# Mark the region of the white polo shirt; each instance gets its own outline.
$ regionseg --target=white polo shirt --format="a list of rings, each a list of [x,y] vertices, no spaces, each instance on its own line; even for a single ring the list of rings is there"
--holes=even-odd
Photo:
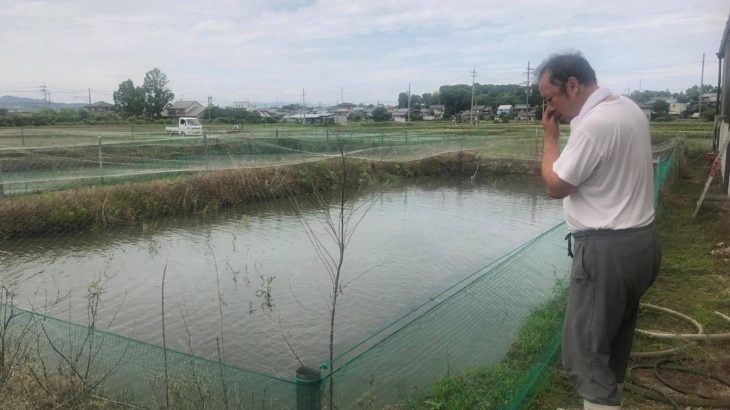
[[[571,232],[601,229],[625,229],[645,226],[654,221],[652,151],[648,120],[639,107],[631,100],[622,96],[610,101],[599,102],[611,94],[606,88],[600,88],[589,97],[578,116],[571,121],[571,131],[567,144],[553,166],[553,170],[563,180],[578,188],[563,200],[563,205],[566,222]]]

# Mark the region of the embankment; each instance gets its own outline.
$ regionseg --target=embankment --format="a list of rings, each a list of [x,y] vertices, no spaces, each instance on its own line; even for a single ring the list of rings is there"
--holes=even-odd
[[[57,232],[82,231],[114,226],[128,225],[170,216],[190,214],[203,214],[226,208],[241,206],[252,202],[336,189],[343,168],[341,158],[317,162],[277,167],[238,169],[203,173],[158,181],[130,183],[5,198],[0,199],[0,239]],[[351,187],[423,176],[472,176],[478,168],[478,175],[539,174],[539,161],[529,159],[483,158],[472,152],[461,152],[408,162],[373,162],[348,159],[346,165],[347,184]]]

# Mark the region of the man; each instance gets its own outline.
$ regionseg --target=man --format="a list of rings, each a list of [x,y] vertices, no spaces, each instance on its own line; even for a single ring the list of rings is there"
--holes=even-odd
[[[648,120],[637,105],[625,97],[611,95],[609,90],[598,86],[594,70],[581,54],[561,54],[552,56],[538,68],[539,89],[547,104],[542,120],[544,132],[544,147],[542,174],[548,194],[554,198],[562,198],[565,218],[574,242],[571,250],[569,234],[568,248],[573,260],[563,334],[563,365],[584,401],[584,409],[621,409],[621,393],[635,329],[640,298],[657,277],[661,258],[657,232],[654,222],[652,155]],[[560,120],[570,121],[570,136],[561,154],[558,144]]]

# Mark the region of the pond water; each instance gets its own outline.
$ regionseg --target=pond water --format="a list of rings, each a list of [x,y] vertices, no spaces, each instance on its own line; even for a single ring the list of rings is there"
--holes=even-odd
[[[161,220],[139,226],[88,233],[67,233],[0,242],[0,280],[13,288],[17,305],[87,325],[87,296],[92,282],[102,290],[96,327],[135,339],[162,345],[162,281],[165,274],[164,300],[167,347],[217,360],[219,345],[224,363],[269,374],[291,377],[299,364],[292,351],[306,364],[314,367],[327,358],[332,281],[312,245],[312,239],[323,242],[335,258],[337,250],[321,218],[321,207],[303,203],[298,214],[289,200],[268,202],[204,217]],[[342,274],[342,292],[337,303],[335,353],[344,351],[438,293],[562,221],[560,201],[549,200],[536,178],[518,177],[498,180],[422,180],[404,185],[381,186],[356,195],[349,201],[355,208],[349,223],[354,232],[345,252]],[[314,234],[307,235],[307,225]]]

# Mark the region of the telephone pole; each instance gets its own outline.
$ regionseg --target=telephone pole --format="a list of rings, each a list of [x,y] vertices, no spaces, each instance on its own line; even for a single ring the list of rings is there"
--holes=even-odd
[[[50,108],[50,92],[46,86],[45,84],[44,84],[40,86],[41,93],[43,94],[44,103],[46,103]]]
[[[302,124],[305,124],[305,109],[304,111],[305,103],[305,91],[303,87],[301,97],[302,97],[301,112],[301,118]]]
[[[531,72],[535,70],[530,67],[530,63],[528,60],[527,70],[526,75],[527,73],[527,79],[526,86],[527,84],[526,95],[526,104],[528,109],[529,111],[529,108],[530,86]]]
[[[208,117],[209,121],[211,119],[212,101],[212,97],[210,94],[208,97]]]
[[[474,113],[474,109],[475,89],[475,78],[478,74],[475,69],[475,67],[473,67],[473,69],[471,73],[472,75],[472,92],[471,99],[470,120],[470,125],[473,125],[474,123],[473,117]]]
[[[88,88],[88,104],[90,108],[91,105],[91,88]]]
[[[406,122],[410,122],[410,111],[411,93],[411,85],[409,82],[408,90],[408,94],[407,115]]]
[[[702,101],[703,89],[704,73],[705,57],[705,53],[703,53],[702,58],[701,80],[700,85],[698,99],[698,124],[701,120],[701,113]]]

